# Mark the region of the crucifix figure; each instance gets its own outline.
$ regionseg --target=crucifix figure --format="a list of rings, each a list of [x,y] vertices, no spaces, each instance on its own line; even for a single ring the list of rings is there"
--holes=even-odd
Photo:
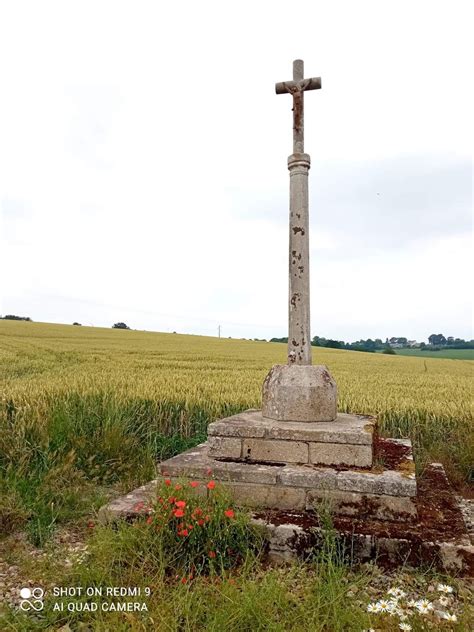
[[[288,159],[288,166],[290,173],[290,225],[289,248],[289,320],[288,343],[288,364],[311,365],[310,310],[309,261],[309,220],[308,197],[308,174],[310,166],[310,156],[304,152],[304,91],[321,88],[321,78],[304,79],[304,62],[296,59],[293,63],[293,80],[275,84],[276,94],[290,93],[293,98],[293,153]]]

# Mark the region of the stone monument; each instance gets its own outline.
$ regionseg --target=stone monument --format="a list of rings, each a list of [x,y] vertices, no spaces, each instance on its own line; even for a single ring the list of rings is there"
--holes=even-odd
[[[288,362],[271,368],[263,384],[262,410],[250,410],[209,424],[207,442],[159,464],[161,476],[206,482],[210,475],[229,489],[236,504],[255,509],[254,520],[268,530],[269,554],[278,559],[286,559],[318,545],[318,512],[321,501],[330,507],[335,528],[356,559],[384,558],[391,563],[432,563],[444,570],[466,573],[474,571],[474,548],[459,505],[452,494],[442,466],[436,463],[426,467],[418,488],[410,440],[378,438],[376,419],[372,416],[337,413],[337,387],[326,366],[312,365],[310,326],[308,179],[311,158],[304,151],[304,91],[322,88],[320,78],[304,79],[303,60],[293,62],[293,80],[275,84],[276,93],[293,95],[293,152],[288,159],[290,178]],[[137,515],[155,494],[158,479],[110,503],[100,510],[100,518],[107,521]],[[206,492],[206,485],[197,488]]]
[[[321,422],[334,421],[337,415],[337,387],[325,366],[312,366],[310,329],[309,230],[308,174],[310,166],[310,156],[304,152],[304,91],[321,88],[321,78],[304,79],[304,65],[302,60],[294,60],[293,65],[293,80],[275,84],[276,94],[290,93],[293,98],[293,152],[288,159],[288,167],[290,174],[289,267],[288,365],[274,365],[263,384],[262,411],[263,417],[283,421]]]
[[[288,364],[274,366],[265,379],[262,392],[262,410],[250,410],[209,424],[207,442],[195,449],[166,461],[159,466],[167,474],[205,479],[205,472],[210,471],[230,488],[236,501],[246,506],[287,510],[307,510],[323,499],[330,499],[334,510],[343,514],[352,514],[359,505],[379,517],[415,516],[416,512],[413,500],[416,493],[416,483],[409,455],[407,468],[402,472],[371,473],[374,457],[375,419],[369,416],[337,413],[337,387],[326,366],[312,364],[310,323],[308,172],[310,167],[310,156],[304,152],[304,92],[321,88],[321,78],[304,79],[303,60],[293,62],[293,80],[275,84],[276,94],[291,94],[293,102],[293,152],[288,159],[290,178]]]

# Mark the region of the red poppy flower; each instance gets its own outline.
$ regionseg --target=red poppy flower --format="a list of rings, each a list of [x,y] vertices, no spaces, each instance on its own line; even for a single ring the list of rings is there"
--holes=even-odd
[[[189,534],[188,530],[186,529],[184,529],[178,532],[179,537],[180,536],[188,536]]]
[[[194,488],[198,487],[199,483],[198,481],[191,481],[190,484],[191,487]]]
[[[170,504],[174,504],[176,500],[177,499],[173,496],[174,497],[169,497],[168,501]]]
[[[208,476],[212,475],[212,470],[213,469],[209,468],[206,473]]]
[[[184,509],[186,506],[186,502],[181,500],[179,500],[175,502],[176,507]]]
[[[89,521],[87,524],[87,525],[89,529],[93,529],[95,525],[93,521]]]
[[[224,511],[224,515],[228,518],[234,518],[235,514],[233,510],[232,509],[228,509]]]
[[[199,507],[195,509],[193,513],[193,517],[202,515],[203,512],[201,508],[200,509]]]
[[[203,521],[205,520],[199,519],[197,522],[197,523],[199,526],[203,526],[205,522]]]
[[[209,490],[213,490],[214,489],[216,484],[215,481],[212,480],[207,483],[207,487]]]
[[[153,522],[153,518],[152,516],[148,516],[148,518],[146,520],[146,524],[148,524],[148,525],[152,523]]]
[[[185,515],[183,510],[182,509],[178,509],[174,511],[174,516],[178,518],[183,517]]]
[[[216,553],[213,551],[209,551],[209,558],[213,558],[212,559],[216,558]]]
[[[170,486],[171,484],[171,480],[169,479],[165,479],[164,483],[165,483],[166,486]]]
[[[175,486],[175,490],[181,490],[182,488],[183,487],[179,484],[176,484]]]
[[[183,584],[186,584],[187,580],[186,576],[185,578],[184,576],[181,580],[182,585]]]

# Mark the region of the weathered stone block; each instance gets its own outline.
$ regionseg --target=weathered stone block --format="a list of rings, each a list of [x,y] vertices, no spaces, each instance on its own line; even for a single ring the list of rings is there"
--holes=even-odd
[[[265,437],[275,439],[308,441],[322,443],[335,443],[359,445],[372,445],[375,426],[375,418],[366,416],[339,413],[334,421],[328,422],[290,422],[274,421],[270,423],[262,417],[260,421],[255,414],[247,419],[260,424],[262,420],[267,421],[267,429]]]
[[[263,423],[263,419],[260,411],[246,411],[243,413],[219,420],[208,425],[208,436],[222,436],[245,437],[262,438],[266,435],[267,424]]]
[[[273,485],[277,483],[278,472],[284,468],[280,467],[257,464],[251,464],[243,462],[221,462],[215,461],[212,468],[212,474],[218,480],[224,483],[228,481],[248,483],[257,483]]]
[[[263,384],[262,405],[263,417],[277,420],[286,421],[318,422],[333,421],[337,415],[337,389],[336,384],[325,366],[293,365],[275,365],[270,371]]]
[[[287,486],[314,488],[322,490],[337,489],[337,474],[336,470],[327,468],[323,469],[318,469],[310,468],[285,466],[280,472],[277,477],[277,482]]]
[[[134,509],[140,504],[144,504],[144,510],[147,505],[151,505],[155,500],[157,487],[160,481],[158,479],[154,479],[147,484],[140,487],[125,495],[115,499],[106,505],[100,508],[98,514],[98,520],[103,524],[113,522],[119,519],[126,519],[129,515],[139,513]]]
[[[160,464],[160,469],[163,475],[174,477],[184,477],[205,480],[211,476],[223,482],[231,481],[269,484],[276,484],[278,472],[282,470],[284,466],[276,466],[248,463],[241,461],[219,461],[210,457],[207,443],[177,455]]]
[[[337,515],[344,515],[356,517],[361,519],[368,518],[382,520],[401,520],[414,518],[417,514],[416,506],[412,498],[370,494],[364,494],[353,492],[310,490],[307,496],[307,509],[314,509],[319,503],[323,503],[333,513]]]
[[[258,438],[327,443],[336,443],[360,445],[372,445],[376,421],[373,417],[340,413],[333,422],[300,422],[282,421],[265,418],[260,410],[249,410],[209,424],[208,429],[208,436],[214,436],[248,438]]]
[[[209,456],[215,458],[223,458],[240,459],[242,451],[242,439],[237,438],[214,436],[210,436],[208,440]]]
[[[412,497],[416,495],[416,481],[414,473],[406,475],[402,472],[390,470],[386,470],[380,473],[343,471],[339,473],[337,479],[337,485],[339,490],[373,494],[383,494],[393,496],[407,496]]]
[[[272,508],[284,510],[301,510],[305,508],[306,502],[306,493],[303,489],[273,485],[267,485],[236,483],[228,483],[227,486],[231,493],[236,504],[256,508]]]
[[[255,461],[262,461],[288,463],[308,463],[308,444],[303,442],[256,439],[244,439],[242,453],[243,457]]]
[[[311,443],[309,445],[309,459],[311,463],[327,465],[342,465],[358,467],[371,467],[373,458],[372,446],[344,444],[330,443]]]

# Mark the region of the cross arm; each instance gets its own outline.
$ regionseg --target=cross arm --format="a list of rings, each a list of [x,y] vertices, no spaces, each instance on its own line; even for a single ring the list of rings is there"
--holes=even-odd
[[[292,81],[280,82],[275,84],[275,90],[276,94],[292,93],[296,90],[301,90],[305,91],[308,90],[321,89],[321,78],[319,77],[312,78],[296,82],[297,81]]]

